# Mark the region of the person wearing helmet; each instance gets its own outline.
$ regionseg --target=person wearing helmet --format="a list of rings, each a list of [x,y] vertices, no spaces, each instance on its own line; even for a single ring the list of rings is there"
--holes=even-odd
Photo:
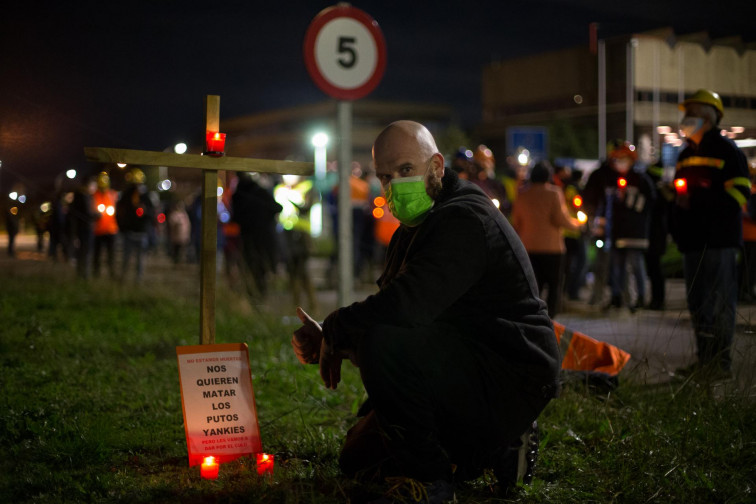
[[[706,378],[725,378],[731,376],[731,345],[734,333],[738,283],[737,278],[737,253],[742,244],[742,225],[741,208],[750,194],[750,183],[746,158],[734,142],[720,133],[719,124],[724,115],[722,100],[717,93],[701,88],[678,106],[685,113],[680,123],[680,134],[686,138],[687,145],[678,157],[675,176],[676,195],[670,218],[670,231],[682,255],[688,305],[695,334],[697,361],[691,365],[677,370],[676,374],[682,376],[697,375]]]
[[[386,267],[379,281],[379,291],[363,300],[331,312],[321,326],[299,308],[296,313],[304,325],[293,333],[292,346],[301,363],[319,364],[324,385],[334,390],[340,380],[342,360],[347,357],[357,364],[370,402],[359,422],[349,431],[338,463],[348,477],[403,476],[427,483],[428,502],[454,500],[452,482],[478,478],[485,468],[492,468],[502,487],[513,483],[510,461],[516,469],[518,448],[513,446],[550,400],[558,394],[560,359],[553,326],[541,299],[526,250],[510,224],[480,188],[444,168],[444,161],[428,128],[413,121],[398,121],[387,126],[376,138],[373,149],[376,174],[385,190],[390,210],[402,224],[391,238]]]
[[[121,195],[116,205],[116,211],[117,223],[123,237],[123,251],[121,275],[125,280],[132,254],[135,256],[136,270],[136,280],[141,281],[144,270],[143,257],[147,247],[148,233],[154,222],[155,210],[144,183],[145,177],[141,169],[135,168],[128,173],[126,178],[128,185]]]
[[[101,268],[100,258],[103,248],[105,249],[108,271],[111,279],[116,277],[115,264],[115,241],[118,231],[118,227],[115,212],[115,208],[117,200],[117,193],[111,189],[110,178],[107,172],[103,171],[97,175],[97,188],[93,196],[97,219],[94,225],[94,237],[93,270],[95,277],[99,277]]]
[[[644,256],[649,244],[650,211],[656,198],[656,191],[650,178],[644,173],[632,170],[637,158],[635,147],[628,142],[623,142],[608,152],[609,164],[612,169],[613,182],[606,187],[606,230],[610,243],[610,277],[611,299],[606,308],[621,307],[626,304],[632,312],[644,306],[645,292],[645,279]],[[626,289],[626,264],[631,267],[635,280],[637,300],[622,300]]]

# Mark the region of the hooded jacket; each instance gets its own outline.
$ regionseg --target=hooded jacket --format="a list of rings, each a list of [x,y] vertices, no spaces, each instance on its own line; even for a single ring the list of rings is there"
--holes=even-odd
[[[509,223],[482,190],[469,182],[460,180],[453,171],[447,169],[440,195],[424,221],[416,227],[399,226],[388,247],[386,268],[378,281],[380,292],[330,314],[323,323],[324,338],[336,350],[358,349],[360,340],[369,328],[379,324],[408,328],[425,326],[438,322],[452,324],[463,336],[475,339],[504,358],[522,379],[522,387],[549,398],[557,396],[560,359],[553,327],[543,301],[538,298],[536,282],[525,248]]]

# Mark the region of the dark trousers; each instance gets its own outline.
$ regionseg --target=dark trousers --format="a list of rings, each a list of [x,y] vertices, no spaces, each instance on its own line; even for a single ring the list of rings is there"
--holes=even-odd
[[[661,254],[648,251],[645,257],[647,275],[650,281],[651,293],[651,298],[649,306],[653,308],[660,308],[664,306],[665,300],[665,279],[661,263]]]
[[[566,280],[565,289],[569,299],[577,300],[579,296],[579,290],[584,285],[587,261],[587,255],[585,238],[582,235],[578,238],[564,238],[566,250],[565,259],[565,272]]]
[[[725,370],[731,370],[731,347],[734,334],[738,288],[737,279],[736,248],[698,250],[684,252],[684,270],[687,293],[687,302],[695,333],[699,363],[703,365],[715,364]]]
[[[528,253],[534,271],[538,287],[542,294],[545,288],[547,292],[547,297],[546,301],[548,309],[548,313],[551,318],[554,318],[560,309],[564,264],[564,255],[560,253]]]
[[[349,431],[340,458],[340,466],[345,474],[351,477],[403,475],[425,481],[452,478],[452,464],[456,465],[455,479],[470,479],[478,476],[499,455],[517,440],[545,406],[550,399],[526,392],[522,384],[525,378],[516,374],[509,363],[485,346],[465,336],[449,325],[437,323],[426,327],[409,329],[390,326],[376,326],[365,337],[358,351],[361,376],[373,409]]]
[[[745,241],[743,246],[739,268],[739,299],[746,302],[752,302],[756,296],[754,289],[756,285],[756,242],[750,241]]]
[[[115,244],[116,234],[107,234],[105,235],[95,235],[94,242],[93,268],[95,277],[99,277],[101,270],[101,258],[102,250],[105,250],[108,272],[111,278],[115,278],[116,274],[115,265]]]

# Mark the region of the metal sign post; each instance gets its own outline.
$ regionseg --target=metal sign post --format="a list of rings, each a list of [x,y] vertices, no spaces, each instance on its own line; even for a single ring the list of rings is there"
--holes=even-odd
[[[315,84],[328,95],[338,99],[337,121],[339,130],[340,145],[339,149],[338,238],[339,276],[338,304],[343,306],[351,302],[354,280],[351,188],[350,184],[352,157],[351,129],[352,125],[352,101],[361,98],[373,91],[382,78],[386,64],[386,44],[376,20],[363,11],[345,4],[340,4],[321,11],[313,20],[307,30],[303,49],[306,67]]]

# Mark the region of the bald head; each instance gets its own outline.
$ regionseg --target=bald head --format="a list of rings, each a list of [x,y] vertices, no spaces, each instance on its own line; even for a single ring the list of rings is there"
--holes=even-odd
[[[439,179],[444,175],[444,161],[429,130],[421,124],[413,121],[402,120],[389,124],[376,138],[373,148],[373,157],[377,176],[385,189],[393,178],[416,176],[426,176],[430,174]]]
[[[374,144],[373,152],[374,156],[388,149],[393,150],[402,147],[418,151],[427,158],[438,152],[437,146],[433,137],[429,130],[421,124],[413,121],[403,120],[389,124],[378,136]]]

